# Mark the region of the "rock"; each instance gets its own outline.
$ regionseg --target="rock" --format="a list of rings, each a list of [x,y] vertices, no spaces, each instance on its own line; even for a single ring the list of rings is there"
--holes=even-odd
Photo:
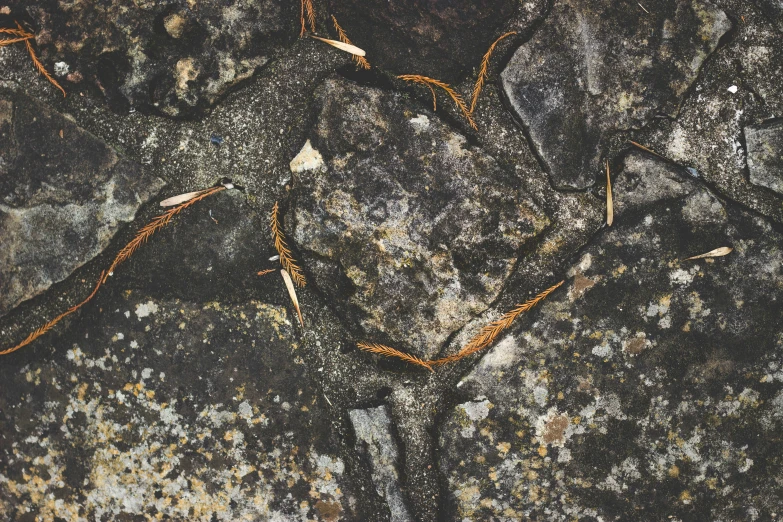
[[[747,150],[747,160],[751,183],[766,187],[778,193],[783,195],[783,121],[777,121],[764,125],[744,127],[744,133]]]
[[[783,31],[783,1],[779,0],[759,0],[759,4],[762,10],[769,19],[772,22],[776,24],[780,31]]]
[[[670,0],[659,2],[647,13],[637,5],[620,6],[606,0],[578,1],[570,0],[557,4],[533,38],[518,49],[501,75],[504,92],[515,114],[520,120],[556,186],[565,189],[583,189],[592,185],[600,171],[607,140],[617,132],[640,128],[661,113],[674,118],[685,94],[696,79],[703,61],[716,49],[720,39],[732,26],[725,13],[709,3],[696,0],[685,2]]]
[[[21,302],[43,292],[54,283],[61,281],[105,249],[120,226],[132,220],[140,206],[154,196],[163,185],[162,181],[149,175],[138,165],[122,157],[100,140],[81,129],[65,118],[24,95],[2,94],[0,100],[0,233],[3,247],[0,251],[0,315],[4,314]]]
[[[751,183],[746,169],[748,164],[743,129],[783,115],[783,92],[775,79],[783,75],[783,47],[779,46],[780,34],[753,4],[732,0],[723,0],[720,5],[733,19],[740,19],[732,39],[702,67],[700,79],[682,105],[676,120],[658,120],[638,134],[634,139],[677,163],[692,168],[727,196],[763,214],[779,223],[783,222],[783,209],[774,193]]]
[[[418,74],[449,82],[457,80],[465,71],[477,66],[490,44],[497,38],[502,27],[515,12],[517,2],[510,0],[451,0],[407,0],[391,2],[384,0],[330,0],[329,9],[354,43],[366,51],[371,64],[387,69],[396,74]],[[533,11],[532,19],[543,11],[544,2],[537,0],[525,7],[526,11]]]
[[[434,355],[450,334],[489,306],[512,270],[519,251],[549,224],[539,207],[521,191],[515,174],[507,171],[480,149],[468,146],[465,138],[428,111],[415,109],[399,95],[329,79],[318,92],[318,121],[309,141],[324,159],[315,168],[298,173],[290,230],[316,285],[327,293],[336,310],[369,341],[387,342],[425,357]],[[306,144],[302,154],[315,156]]]
[[[408,512],[400,489],[397,465],[399,457],[397,447],[392,435],[392,428],[391,419],[385,406],[361,410],[350,410],[349,415],[357,436],[357,452],[368,454],[372,467],[372,478],[379,495],[385,498],[391,514],[390,522],[403,522],[413,520]]]
[[[615,223],[598,234],[569,269],[570,281],[503,337],[459,385],[462,398],[439,429],[441,474],[450,494],[443,518],[481,520],[503,517],[510,519],[703,520],[775,519],[783,512],[782,487],[776,478],[783,453],[780,395],[783,385],[783,332],[779,323],[783,312],[783,238],[765,219],[723,200],[682,169],[648,154],[628,154],[614,183]],[[685,261],[686,257],[721,246],[735,248],[727,257]]]
[[[43,63],[50,69],[54,62],[66,64],[70,70],[69,80],[83,79],[96,93],[100,93],[114,110],[125,112],[132,108],[156,112],[174,117],[194,117],[213,105],[232,88],[275,57],[297,37],[298,5],[284,0],[217,1],[213,0],[146,2],[119,0],[98,3],[80,0],[69,4],[48,0],[31,5],[26,1],[11,0],[12,13],[26,13],[32,20]],[[65,90],[75,83],[65,80]]]
[[[292,344],[292,318],[283,308],[255,301],[227,304],[218,300],[205,305],[176,300],[157,300],[142,292],[111,291],[109,284],[90,307],[83,309],[84,319],[42,341],[47,348],[59,347],[47,357],[30,359],[25,366],[1,365],[2,379],[16,391],[0,397],[0,428],[10,439],[1,446],[0,511],[15,520],[40,519],[128,520],[141,517],[199,521],[270,520],[381,520],[371,509],[373,492],[359,489],[370,479],[367,469],[348,467],[339,443],[339,426]]]

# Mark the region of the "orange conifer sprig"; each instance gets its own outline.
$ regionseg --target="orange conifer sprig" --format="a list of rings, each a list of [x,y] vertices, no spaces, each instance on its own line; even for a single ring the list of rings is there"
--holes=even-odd
[[[545,290],[529,300],[506,313],[499,319],[483,327],[479,333],[475,336],[456,354],[433,361],[428,362],[432,365],[442,365],[460,360],[487,347],[495,341],[500,333],[508,328],[518,316],[528,311],[534,307],[545,298],[564,283],[564,280]]]
[[[429,363],[417,357],[387,346],[375,343],[368,343],[358,342],[357,347],[364,351],[384,356],[398,358],[409,363],[428,369],[430,372],[434,372]]]
[[[301,24],[300,37],[306,33],[308,24],[311,32],[315,33],[315,12],[312,0],[301,0],[301,11],[300,18]]]
[[[33,332],[25,339],[15,346],[0,352],[0,356],[12,353],[28,345],[50,330],[63,319],[69,315],[71,315],[93,298],[104,281],[104,273],[101,273],[97,283],[92,292],[86,299],[70,308],[65,312],[59,315],[42,326]]]
[[[301,268],[297,265],[287,244],[278,218],[279,209],[278,202],[274,203],[270,223],[272,231],[275,248],[278,252],[281,264],[291,277],[291,278],[298,286],[303,287],[307,284]]]
[[[517,31],[511,31],[502,35],[493,42],[484,56],[481,64],[479,73],[472,96],[471,106],[469,112],[473,115],[479,95],[488,76],[488,69],[491,56],[499,42],[511,35],[516,35]]]
[[[225,186],[221,185],[200,191],[198,195],[187,201],[170,209],[164,213],[156,217],[149,223],[139,230],[137,234],[116,256],[104,277],[104,283],[119,264],[120,264],[132,256],[134,252],[156,232],[167,225],[173,217],[188,207],[205,198],[223,190],[227,190]]]
[[[435,79],[419,75],[401,75],[396,78],[406,81],[428,86],[432,90],[433,85],[442,89],[452,98],[452,99],[461,111],[463,115],[474,130],[477,130],[477,126],[470,112],[461,97],[452,87],[445,83]]]
[[[349,45],[353,45],[345,32],[338,23],[334,15],[331,16],[334,26],[338,34],[338,37],[340,41]],[[352,60],[356,62],[357,66],[365,69],[370,69],[370,65],[368,61],[363,56],[353,55]]]
[[[16,21],[17,29],[17,33],[20,37],[24,37],[24,41],[28,52],[36,68],[48,81],[62,92],[64,97],[66,96],[66,92],[63,88],[48,72],[38,58],[30,41],[30,40],[34,35],[24,30],[20,23]]]

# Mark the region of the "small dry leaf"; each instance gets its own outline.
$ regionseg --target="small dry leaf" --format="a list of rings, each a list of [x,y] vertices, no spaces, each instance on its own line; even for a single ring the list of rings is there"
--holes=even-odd
[[[351,44],[346,44],[346,43],[334,40],[322,38],[314,35],[309,35],[313,38],[322,41],[339,49],[343,51],[356,56],[363,57],[366,55],[365,51]]]
[[[726,256],[733,251],[733,247],[721,247],[703,254],[690,257],[684,260],[691,260],[707,258]]]
[[[611,183],[609,166],[608,159],[606,162],[606,167],[607,185],[606,189],[607,193],[607,222],[606,220],[608,226],[611,226],[613,222],[613,204]]]
[[[286,270],[282,269],[280,271],[286,285],[288,292],[299,318],[300,324],[302,327],[304,326],[303,321],[302,313],[301,313],[297,297],[295,291],[292,279]]]
[[[199,195],[203,191],[196,191],[183,194],[166,199],[160,202],[160,207],[166,207],[175,206],[181,204],[190,200]]]

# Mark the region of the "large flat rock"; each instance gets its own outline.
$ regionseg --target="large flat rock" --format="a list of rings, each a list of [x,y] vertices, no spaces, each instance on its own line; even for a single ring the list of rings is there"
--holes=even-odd
[[[56,353],[21,366],[2,365],[2,380],[11,392],[0,397],[0,428],[6,436],[0,439],[0,512],[5,520],[125,520],[148,519],[190,520],[202,522],[248,520],[326,521],[378,519],[370,510],[373,489],[362,492],[360,482],[370,478],[342,455],[330,408],[306,369],[292,337],[294,329],[285,308],[258,302],[196,304],[184,301],[152,298],[142,292],[120,290],[100,294],[81,321],[40,341],[46,351],[56,346]]]
[[[634,153],[625,158],[622,172],[615,181],[615,219],[613,227],[601,232],[570,267],[568,284],[501,340],[460,383],[463,398],[440,428],[440,466],[449,491],[445,519],[628,520],[776,520],[783,512],[783,489],[778,477],[783,455],[783,322],[783,238],[764,219],[722,200],[680,168],[652,156]],[[721,246],[735,247],[727,257],[686,261],[687,257]]]
[[[629,5],[603,0],[580,1],[568,0],[556,4],[540,29],[530,40],[518,49],[501,75],[503,89],[512,109],[527,131],[555,186],[567,189],[583,189],[595,183],[605,151],[605,141],[616,132],[642,127],[659,114],[675,116],[680,103],[697,76],[702,63],[716,48],[720,39],[732,26],[725,13],[710,3],[697,0],[686,2],[671,0],[656,2],[647,13],[638,5]]]
[[[369,340],[391,343],[425,356],[432,356],[451,334],[490,305],[513,268],[521,248],[541,232],[549,221],[534,201],[520,191],[516,173],[506,171],[490,156],[467,143],[465,138],[430,112],[415,109],[399,95],[329,79],[318,92],[318,120],[311,138],[291,164],[297,176],[291,232],[317,285],[328,294],[337,310]]]
[[[23,95],[1,94],[0,99],[0,245],[0,315],[4,314],[19,303],[44,291],[102,252],[120,227],[133,219],[140,206],[151,198],[163,185],[162,181],[150,175],[137,164],[125,159],[104,143],[45,106]]]

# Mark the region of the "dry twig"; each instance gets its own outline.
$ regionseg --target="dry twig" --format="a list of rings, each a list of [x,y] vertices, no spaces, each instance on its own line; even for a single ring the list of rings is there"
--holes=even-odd
[[[268,274],[275,271],[275,269],[265,269],[260,271],[256,274],[259,276],[267,275]]]
[[[484,56],[481,65],[478,77],[474,88],[470,110],[469,112],[473,115],[479,95],[488,76],[488,68],[491,56],[499,42],[509,36],[518,34],[516,31],[511,31],[502,35],[493,42]]]
[[[301,268],[297,265],[287,244],[279,222],[278,216],[279,210],[278,202],[274,203],[270,223],[274,241],[274,245],[280,257],[280,261],[282,266],[290,275],[293,280],[298,286],[303,287],[307,284]]]
[[[473,119],[471,114],[461,97],[452,87],[445,83],[425,76],[417,75],[401,75],[396,78],[428,86],[432,91],[432,86],[438,87],[444,90],[452,99],[459,108],[473,129],[477,131],[477,126]]]
[[[365,343],[361,342],[356,344],[361,350],[381,355],[387,357],[391,357],[398,358],[412,364],[426,368],[431,372],[434,372],[429,363],[417,357],[395,349],[388,346],[375,343]]]
[[[334,26],[338,34],[339,40],[344,43],[349,45],[353,45],[345,32],[338,23],[334,15],[331,16]],[[352,59],[356,62],[357,66],[366,69],[370,69],[370,64],[363,56],[359,56],[354,54]]]
[[[482,328],[480,332],[474,337],[456,354],[432,361],[427,362],[431,365],[441,365],[457,361],[485,348],[494,342],[499,334],[510,326],[518,316],[534,307],[551,293],[562,285],[565,281],[560,282],[538,294],[533,298],[520,305],[505,314],[499,319]]]

